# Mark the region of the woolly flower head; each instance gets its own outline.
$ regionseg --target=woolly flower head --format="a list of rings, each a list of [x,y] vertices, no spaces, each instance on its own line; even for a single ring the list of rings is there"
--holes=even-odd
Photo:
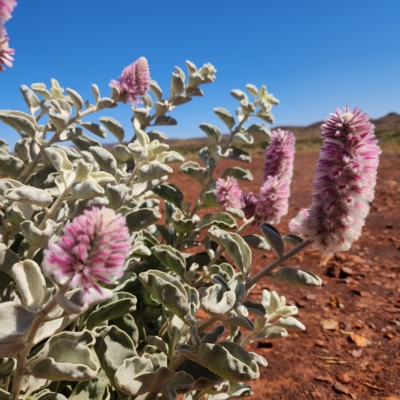
[[[265,181],[268,176],[275,176],[291,181],[293,174],[293,167],[295,148],[295,137],[292,132],[279,129],[272,131],[269,146],[266,148],[263,175],[263,181]]]
[[[295,217],[299,220],[291,223],[294,229],[298,228],[301,233],[314,241],[314,247],[323,252],[335,252],[348,250],[359,237],[369,211],[369,203],[373,200],[379,159],[381,152],[374,135],[374,127],[367,115],[357,108],[351,111],[346,105],[343,112],[337,109],[335,114],[331,114],[322,127],[322,136],[324,140],[317,165],[312,204],[307,211],[307,215]]]
[[[257,199],[254,197],[253,192],[246,192],[244,193],[243,194],[243,202],[242,209],[245,215],[245,219],[249,219],[254,216],[256,209],[256,207]]]
[[[97,281],[112,283],[123,274],[123,265],[130,248],[129,233],[124,217],[120,214],[115,214],[114,210],[105,208],[98,209],[94,207],[90,210],[85,210],[83,215],[77,217],[64,228],[64,236],[56,243],[50,243],[49,248],[44,251],[43,272],[58,285],[68,284],[70,288],[79,288],[85,291],[87,298],[89,298],[89,288],[94,287],[98,292],[103,293]]]
[[[146,93],[150,88],[150,75],[149,66],[146,58],[140,56],[140,58],[124,69],[118,80],[111,80],[109,87],[116,88],[120,91],[120,96],[119,100],[125,103],[128,102],[135,106],[136,104],[141,102],[140,97],[146,94]]]
[[[14,8],[17,4],[18,3],[14,0],[0,0],[0,25],[2,25],[11,18],[11,14]]]
[[[256,220],[271,223],[279,223],[282,216],[286,215],[288,211],[288,200],[290,192],[289,187],[289,183],[285,179],[281,179],[276,176],[268,176],[266,180],[260,189],[260,194],[256,206]]]
[[[226,180],[219,178],[216,182],[216,195],[218,203],[224,210],[229,207],[234,208],[242,208],[243,202],[242,198],[243,198],[242,190],[241,190],[237,181],[235,178],[229,176]]]
[[[0,26],[0,71],[5,71],[4,65],[5,66],[10,67],[14,66],[13,65],[14,58],[11,56],[15,53],[15,49],[9,48],[9,44],[8,43],[10,38],[2,36],[2,31]]]

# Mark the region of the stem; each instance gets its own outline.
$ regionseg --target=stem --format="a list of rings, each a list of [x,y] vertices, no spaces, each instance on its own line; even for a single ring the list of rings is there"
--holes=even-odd
[[[18,399],[22,382],[23,376],[26,373],[25,368],[28,356],[33,345],[34,340],[37,332],[39,328],[46,318],[49,313],[56,307],[57,303],[56,297],[58,293],[65,293],[68,289],[67,285],[62,286],[57,293],[37,315],[33,321],[25,337],[25,340],[27,344],[25,349],[18,355],[17,362],[10,398],[11,400]]]
[[[268,266],[262,270],[253,277],[247,281],[246,286],[246,290],[250,289],[254,285],[260,280],[264,277],[269,275],[274,269],[282,264],[303,249],[311,244],[314,241],[310,239],[303,240],[303,242],[287,253],[281,258],[272,263]]]
[[[9,376],[5,378],[3,382],[3,389],[8,392],[8,389],[10,381],[10,376]]]

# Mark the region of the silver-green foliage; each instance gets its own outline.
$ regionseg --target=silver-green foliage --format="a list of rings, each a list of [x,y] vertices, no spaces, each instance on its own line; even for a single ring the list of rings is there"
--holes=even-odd
[[[238,165],[223,170],[222,179],[231,176],[244,181],[253,180],[252,174],[239,163],[252,161],[246,147],[253,145],[255,133],[269,136],[270,130],[263,122],[273,123],[272,107],[279,102],[262,86],[246,85],[251,98],[244,91],[234,90],[230,93],[239,103],[235,117],[226,109],[220,107],[213,109],[223,124],[221,128],[206,122],[199,125],[214,144],[199,151],[200,162],[187,161],[165,143],[166,135],[154,127],[176,125],[177,121],[168,114],[176,108],[204,94],[199,85],[214,82],[216,69],[209,63],[198,69],[192,62],[186,61],[187,73],[175,66],[167,98],[155,80],[150,83],[151,94],[142,97],[143,107],[132,107],[132,129],[127,129],[110,115],[91,121],[86,118],[99,111],[110,113],[118,104],[118,92],[114,89],[109,97],[102,97],[98,85],[92,85],[93,100],[85,101],[77,91],[69,88],[64,90],[54,78],[49,89],[42,82],[20,88],[30,112],[0,110],[0,120],[14,129],[20,136],[12,153],[5,141],[0,141],[0,217],[1,224],[0,265],[0,377],[3,383],[0,398],[9,397],[11,375],[14,382],[13,389],[32,399],[128,399],[149,400],[157,398],[176,400],[179,393],[185,393],[185,399],[229,399],[251,394],[250,388],[242,382],[260,378],[259,366],[267,366],[266,359],[245,349],[245,345],[254,341],[288,336],[288,330],[305,330],[304,326],[295,318],[297,307],[286,305],[286,299],[264,289],[261,300],[249,299],[252,250],[273,251],[280,260],[284,258],[284,242],[295,247],[304,241],[296,235],[281,236],[275,227],[265,224],[261,226],[262,237],[255,233],[242,236],[241,230],[250,223],[239,209],[218,210],[215,194],[216,165],[223,160],[234,160]],[[90,302],[82,290],[59,290],[41,271],[43,251],[50,243],[59,239],[66,224],[91,206],[110,207],[124,215],[131,234],[132,247],[126,258],[124,275],[100,294],[90,288]],[[287,267],[267,274],[276,280],[301,287],[321,286],[321,280],[313,272]],[[183,197],[187,190],[165,181],[173,171],[170,164],[180,162],[180,172],[193,179],[193,186],[200,189],[192,205]],[[108,131],[116,138],[118,144],[105,147],[91,135],[106,139]],[[27,351],[29,355],[27,363],[18,356]],[[262,121],[247,125],[251,117]],[[205,208],[200,217],[197,212]]]

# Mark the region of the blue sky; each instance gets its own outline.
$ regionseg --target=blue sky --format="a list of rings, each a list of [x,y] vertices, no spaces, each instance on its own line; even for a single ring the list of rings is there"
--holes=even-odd
[[[238,103],[229,94],[232,89],[244,89],[245,84],[265,85],[282,103],[274,109],[276,125],[306,125],[327,117],[336,107],[359,106],[373,118],[381,117],[389,112],[400,112],[400,0],[355,0],[351,1],[279,0],[213,0],[192,1],[188,0],[112,0],[44,0],[36,1],[20,0],[6,26],[11,37],[10,46],[16,49],[14,67],[0,74],[0,109],[26,109],[19,91],[19,85],[40,82],[48,84],[53,77],[59,80],[61,86],[74,88],[86,99],[91,100],[90,84],[96,83],[104,96],[109,95],[109,80],[118,78],[123,68],[142,55],[148,59],[152,77],[168,93],[170,76],[176,64],[185,70],[185,60],[191,60],[199,67],[209,61],[217,68],[217,78],[214,83],[203,86],[205,96],[177,108],[171,115],[178,120],[178,126],[161,129],[172,138],[198,137],[203,135],[198,126],[201,122],[220,124],[212,109],[218,106],[234,111]],[[108,115],[118,119],[129,131],[131,114],[130,106],[121,104],[115,109],[106,111]],[[1,123],[0,136],[12,145],[18,140],[17,133]]]

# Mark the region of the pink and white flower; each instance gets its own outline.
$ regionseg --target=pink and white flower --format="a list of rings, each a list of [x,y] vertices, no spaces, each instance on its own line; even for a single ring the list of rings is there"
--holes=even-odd
[[[285,179],[281,179],[277,176],[268,176],[266,180],[261,187],[256,206],[256,220],[270,223],[272,224],[280,222],[281,217],[287,214],[288,210],[288,200],[290,193],[289,184]]]
[[[302,234],[314,241],[314,248],[324,252],[336,252],[348,250],[359,237],[369,211],[369,203],[373,200],[379,159],[381,152],[374,134],[374,126],[369,120],[368,115],[357,108],[351,111],[346,105],[343,112],[337,109],[335,114],[331,114],[322,127],[322,136],[324,141],[320,154],[316,170],[316,178],[312,203],[308,210],[308,216],[302,220],[300,230]],[[296,222],[291,224],[296,227]]]
[[[286,179],[290,184],[293,174],[293,168],[295,148],[295,137],[292,132],[278,129],[272,131],[269,145],[266,149],[263,173],[263,181],[264,183],[268,176],[278,176],[279,178]]]
[[[242,191],[236,179],[230,176],[225,180],[221,178],[217,179],[216,184],[216,195],[218,203],[224,210],[227,208],[237,208],[241,209],[243,205],[243,196]]]
[[[140,97],[146,94],[146,93],[150,88],[150,73],[147,58],[141,57],[140,58],[124,69],[121,76],[117,80],[111,80],[109,87],[116,88],[120,91],[120,96],[119,100],[125,103],[128,102],[135,106],[142,101]]]
[[[129,232],[124,217],[120,214],[116,214],[114,210],[105,208],[98,209],[94,207],[90,210],[85,210],[83,215],[78,216],[64,228],[64,236],[56,243],[50,243],[49,248],[44,251],[44,258],[42,266],[44,273],[59,286],[67,285],[71,288],[79,288],[84,290],[89,298],[89,288],[94,287],[98,292],[103,293],[98,283],[100,281],[110,284],[123,274],[123,266],[131,245]]]

